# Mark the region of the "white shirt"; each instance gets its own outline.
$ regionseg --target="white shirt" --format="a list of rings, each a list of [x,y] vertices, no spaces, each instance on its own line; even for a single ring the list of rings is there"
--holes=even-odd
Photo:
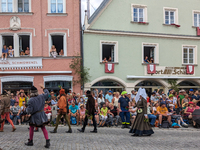
[[[101,98],[98,98],[98,104],[102,103],[100,102],[105,102],[105,100],[102,96],[102,100]]]

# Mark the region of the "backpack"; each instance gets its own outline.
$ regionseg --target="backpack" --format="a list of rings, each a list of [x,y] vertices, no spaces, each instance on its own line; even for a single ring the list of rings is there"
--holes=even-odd
[[[167,121],[163,121],[162,124],[162,128],[169,128],[170,126],[169,122]]]
[[[180,127],[177,123],[173,123],[172,126],[174,128],[180,128]]]
[[[72,121],[70,122],[74,125],[77,124],[76,117],[74,117],[72,116],[70,120]]]

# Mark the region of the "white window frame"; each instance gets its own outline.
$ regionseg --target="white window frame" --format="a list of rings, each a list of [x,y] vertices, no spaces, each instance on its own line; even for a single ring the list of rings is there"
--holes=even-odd
[[[163,24],[167,25],[171,25],[171,21],[170,24],[166,24],[165,21],[165,13],[166,11],[173,12],[174,12],[174,24],[178,24],[177,25],[179,24],[178,17],[178,8],[176,8],[164,7],[163,10]],[[169,15],[169,21],[170,19],[170,13]]]
[[[12,0],[12,11],[13,13],[15,8],[14,7],[14,0]],[[1,8],[2,0],[0,0],[0,12],[2,12],[2,6]],[[12,12],[8,12],[8,10],[5,12],[2,13],[10,13]],[[6,6],[8,2],[6,0]],[[7,7],[6,7],[7,9],[9,8]]]
[[[192,17],[193,23],[192,23],[194,27],[199,27],[200,27],[200,14],[200,10],[193,10],[192,13]],[[194,22],[195,22],[194,18],[194,14],[197,14],[199,17],[197,17],[197,26],[195,26]],[[199,26],[198,25],[199,23]]]
[[[64,56],[67,56],[67,37],[66,33],[60,32],[53,32],[48,34],[49,40],[49,52],[48,50],[49,54],[49,58],[51,56],[50,51],[51,48],[53,44],[52,45],[52,40],[51,36],[62,35],[63,37],[63,46]]]
[[[118,63],[118,41],[112,41],[100,40],[100,62],[102,62],[103,58],[102,57],[103,53],[102,48],[103,48],[103,44],[111,45],[115,45],[114,52],[114,62],[112,63]]]
[[[145,5],[135,4],[131,4],[131,21],[134,22],[135,22],[134,19],[134,13],[133,9],[135,8],[139,9],[143,9],[143,22],[148,22],[147,11],[147,6]],[[138,21],[136,22],[139,22],[139,12],[138,15]]]
[[[66,0],[63,0],[63,13],[57,13],[56,11],[56,14],[61,14],[66,13]],[[48,13],[51,13],[51,0],[47,0],[48,2]],[[57,12],[57,9],[56,10]]]
[[[32,12],[31,11],[31,0],[29,0],[29,12]],[[17,9],[16,7],[17,12],[19,12],[18,9],[18,0],[17,3]],[[23,1],[23,8],[24,10],[24,0]],[[24,11],[20,12],[21,13],[25,11],[23,10]],[[25,12],[25,13],[29,13],[27,12]]]
[[[197,64],[197,45],[182,45],[182,64]],[[193,50],[193,63],[189,63],[189,54],[188,57],[188,63],[184,63],[184,56],[183,58],[184,54],[184,48],[190,49],[191,47]]]
[[[147,46],[155,47],[154,52],[154,63],[159,64],[159,44],[157,43],[151,43],[143,42],[142,45],[142,63],[144,63],[144,47]]]

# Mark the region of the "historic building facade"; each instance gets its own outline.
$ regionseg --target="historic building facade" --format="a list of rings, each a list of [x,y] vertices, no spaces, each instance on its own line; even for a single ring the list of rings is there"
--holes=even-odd
[[[71,89],[80,93],[80,85],[76,84],[74,87],[72,80],[77,78],[73,71],[69,66],[74,56],[80,55],[80,0],[0,0],[0,50],[1,48],[0,54],[2,57],[2,50],[4,45],[8,48],[12,45],[11,51],[9,51],[8,58],[0,61],[0,72],[1,92],[3,89],[13,91],[21,89],[28,91],[33,84],[38,87],[41,82],[50,90],[57,91],[59,86],[61,86],[66,89],[73,88]],[[52,57],[50,50],[53,44],[55,45],[57,56],[56,58]]]
[[[84,40],[84,65],[90,69],[91,80],[89,83],[85,83],[85,89],[92,89],[96,88],[106,90],[111,89],[114,91],[121,91],[125,89],[129,92],[140,87],[145,87],[149,93],[159,88],[167,92],[170,86],[169,79],[176,80],[180,88],[188,89],[191,88],[199,88],[200,82],[200,68],[198,59],[200,55],[198,51],[200,47],[200,13],[199,0],[185,0],[184,3],[180,0],[169,0],[165,1],[151,0],[128,0],[124,1],[120,0],[104,0],[100,6],[90,18],[85,17],[85,26],[83,38]],[[103,60],[110,59],[109,63],[103,63]]]

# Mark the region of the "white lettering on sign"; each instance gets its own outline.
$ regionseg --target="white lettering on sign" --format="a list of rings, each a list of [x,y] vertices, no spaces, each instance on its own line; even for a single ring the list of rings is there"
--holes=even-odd
[[[28,68],[26,69],[33,68],[42,68],[42,58],[29,58],[31,57],[27,58],[22,57],[20,58],[9,58],[5,61],[4,59],[4,61],[0,61],[0,69],[13,69],[20,68],[18,69],[24,68],[22,69],[26,68],[24,69]]]
[[[186,67],[159,67],[159,65],[156,69],[156,74],[159,75],[187,75],[186,72]]]

